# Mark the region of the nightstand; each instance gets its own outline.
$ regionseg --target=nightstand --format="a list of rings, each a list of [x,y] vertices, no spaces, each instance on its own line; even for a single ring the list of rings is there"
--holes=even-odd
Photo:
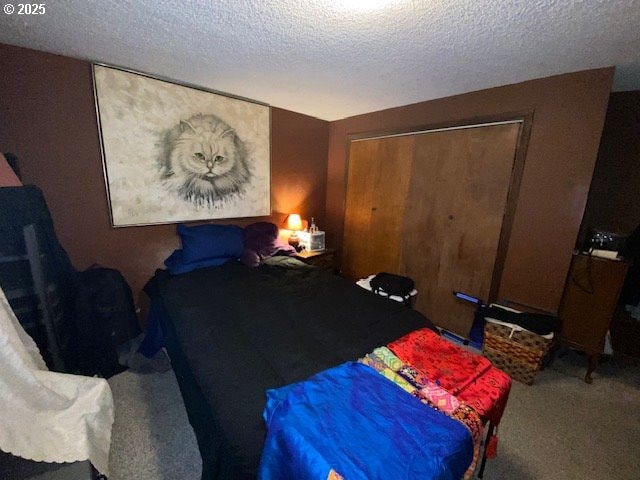
[[[335,262],[335,249],[327,249],[320,251],[303,251],[296,254],[294,257],[309,265],[313,265],[326,270],[335,271],[336,267]]]

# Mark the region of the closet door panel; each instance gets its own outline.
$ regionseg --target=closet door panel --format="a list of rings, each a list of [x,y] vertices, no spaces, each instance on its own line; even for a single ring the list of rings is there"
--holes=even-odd
[[[397,272],[399,268],[399,260],[403,223],[403,215],[409,185],[414,139],[407,136],[351,142],[350,146],[343,246],[342,269],[344,276],[354,279],[361,278],[383,271]]]
[[[406,204],[400,258],[400,271],[415,280],[418,291],[416,308],[438,325],[467,337],[473,319],[474,305],[453,297],[453,291],[461,291],[484,300],[488,300],[493,275],[520,128],[519,124],[500,125],[427,133],[415,136],[414,159]]]

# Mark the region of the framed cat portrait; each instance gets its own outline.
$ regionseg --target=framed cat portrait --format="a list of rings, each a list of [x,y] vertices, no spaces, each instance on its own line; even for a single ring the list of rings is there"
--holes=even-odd
[[[271,214],[270,191],[270,109],[268,105],[191,86],[183,85],[131,71],[100,64],[93,64],[94,91],[101,144],[104,174],[112,226],[119,227],[215,219],[266,216]]]

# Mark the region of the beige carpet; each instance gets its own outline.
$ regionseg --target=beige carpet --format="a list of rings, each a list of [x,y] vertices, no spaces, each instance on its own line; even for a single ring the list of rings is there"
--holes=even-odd
[[[109,480],[195,480],[201,477],[201,461],[194,433],[189,425],[185,409],[173,371],[169,371],[162,373],[138,374],[126,371],[109,379],[115,403],[115,420],[113,428]]]
[[[640,476],[640,367],[627,365],[613,360],[605,361],[594,375],[594,382],[591,386],[583,382],[586,361],[583,356],[571,352],[537,375],[535,384],[529,387],[515,382],[506,412],[499,430],[498,458],[487,462],[484,478],[488,480],[585,480],[637,480]],[[173,371],[160,374],[141,375],[125,372],[110,379],[116,405],[116,416],[112,446],[110,480],[194,480],[200,478],[201,465],[196,442],[187,420]]]
[[[529,387],[514,381],[509,402],[499,430],[500,441],[497,458],[488,463],[485,479],[530,479],[573,480],[596,479],[637,480],[640,476],[640,368],[610,359],[603,362],[594,375],[593,385],[586,384],[583,380],[586,369],[586,358],[573,351],[564,357],[556,359],[550,367],[539,373],[534,384]]]

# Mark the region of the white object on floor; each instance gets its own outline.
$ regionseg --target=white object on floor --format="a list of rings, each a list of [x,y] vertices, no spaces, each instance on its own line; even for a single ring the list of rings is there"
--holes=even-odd
[[[627,304],[626,306],[625,304],[625,309],[631,316],[637,320],[640,320],[640,304],[638,305],[631,305]]]
[[[605,342],[602,353],[608,355],[613,355],[614,353],[611,341],[611,335],[610,330],[607,330],[607,332],[605,338]]]
[[[112,393],[107,382],[103,379],[53,372],[49,371],[34,341],[20,325],[0,287],[0,396],[2,403],[0,410],[0,450],[29,460],[49,462],[72,462],[89,460],[99,472],[108,475],[108,461],[114,412]]]
[[[359,286],[369,291],[373,291],[370,285],[371,280],[376,276],[375,274],[359,280],[355,283]],[[401,303],[405,300],[403,297],[394,295],[389,296],[383,291],[378,291],[377,294],[384,297],[388,297],[390,299]],[[418,294],[417,289],[414,289],[408,294],[412,297]]]
[[[617,251],[613,251],[597,249],[593,249],[591,252],[592,255],[598,257],[613,260],[619,260],[618,257],[618,253]]]

